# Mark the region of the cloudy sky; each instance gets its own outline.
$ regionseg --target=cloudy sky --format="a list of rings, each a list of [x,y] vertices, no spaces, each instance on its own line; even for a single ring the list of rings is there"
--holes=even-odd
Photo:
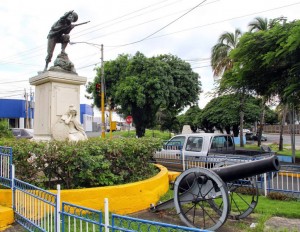
[[[294,0],[254,0],[250,1],[242,0],[151,0],[144,1],[138,0],[60,0],[43,1],[29,0],[24,1],[18,0],[1,0],[0,9],[0,40],[0,98],[21,99],[24,94],[24,88],[27,92],[34,91],[34,86],[29,85],[29,78],[37,75],[37,72],[44,70],[47,41],[47,35],[52,25],[67,11],[73,10],[79,14],[78,22],[91,21],[90,23],[73,29],[70,34],[72,42],[84,42],[104,45],[104,60],[113,60],[120,54],[135,54],[138,50],[149,57],[161,54],[173,54],[190,63],[194,71],[200,74],[204,92],[200,97],[199,105],[202,109],[210,99],[207,95],[215,86],[209,59],[211,49],[217,42],[218,37],[224,32],[233,32],[237,27],[244,32],[248,30],[247,25],[256,17],[264,17],[269,19],[284,16],[290,21],[298,19],[300,15],[300,1]],[[66,50],[79,75],[87,77],[89,81],[93,81],[95,74],[94,67],[100,64],[101,53],[100,48],[83,43],[68,46]],[[84,85],[81,89],[81,103],[92,103],[85,98],[85,88]],[[49,67],[53,65],[53,61],[60,51],[60,45],[57,45],[54,53],[53,60]]]

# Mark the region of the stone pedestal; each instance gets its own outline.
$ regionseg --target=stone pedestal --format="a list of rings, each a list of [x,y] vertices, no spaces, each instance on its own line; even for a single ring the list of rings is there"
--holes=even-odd
[[[78,113],[77,116],[78,121],[80,121],[80,85],[86,84],[87,78],[83,77],[77,75],[63,72],[47,71],[40,74],[29,79],[30,84],[35,86],[35,99],[34,122],[34,139],[39,140],[48,140],[52,139],[52,131],[53,127],[63,114],[65,114],[68,110],[71,104],[76,108]]]

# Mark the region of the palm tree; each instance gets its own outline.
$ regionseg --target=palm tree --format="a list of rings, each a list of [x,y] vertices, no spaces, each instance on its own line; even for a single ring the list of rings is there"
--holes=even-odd
[[[220,37],[219,36],[218,43],[214,46],[213,47],[211,53],[211,65],[213,70],[213,74],[215,77],[218,76],[222,76],[224,72],[230,70],[233,66],[233,62],[229,55],[230,52],[238,46],[239,38],[240,38],[242,34],[240,30],[236,29],[234,33],[228,32],[223,33]],[[242,92],[240,96],[242,96],[242,99],[240,101],[240,146],[242,147],[244,146],[243,137],[243,128],[244,114],[245,90],[246,89],[242,88]],[[239,92],[239,90],[236,91]]]
[[[218,40],[218,43],[214,46],[213,47],[211,51],[211,65],[213,70],[213,74],[216,78],[216,76],[220,76],[227,70],[231,69],[233,65],[233,63],[229,56],[230,51],[237,47],[239,39],[240,38],[242,34],[240,30],[236,29],[234,33],[228,32],[222,33]]]
[[[282,21],[283,25],[286,21],[286,17],[280,17],[268,20],[267,18],[257,17],[253,20],[253,21],[249,23],[248,28],[249,26],[249,31],[252,32],[261,31],[265,31],[274,27],[277,23],[281,23]]]

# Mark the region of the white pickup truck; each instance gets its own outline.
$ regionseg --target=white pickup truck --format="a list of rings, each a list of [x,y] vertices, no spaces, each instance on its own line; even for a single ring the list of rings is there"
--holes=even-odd
[[[233,137],[229,135],[213,133],[194,133],[192,134],[183,134],[174,136],[163,145],[162,151],[167,152],[171,154],[177,154],[175,153],[181,154],[182,152],[186,155],[193,156],[206,156],[210,153],[235,153],[235,146]]]
[[[271,156],[271,153],[265,153],[258,151],[253,150],[253,151],[244,149],[236,150],[234,140],[234,138],[230,135],[214,133],[194,133],[192,134],[183,134],[177,135],[173,137],[165,143],[161,149],[155,152],[154,157],[155,162],[167,166],[169,166],[175,162],[180,163],[183,165],[193,162],[205,162],[210,164],[214,164],[220,161],[231,159],[229,160],[234,161],[249,160],[258,159],[267,156]]]

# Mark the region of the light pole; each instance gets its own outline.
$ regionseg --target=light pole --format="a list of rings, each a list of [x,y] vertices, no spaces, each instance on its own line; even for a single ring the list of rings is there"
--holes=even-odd
[[[102,45],[86,42],[70,42],[71,45],[81,43],[87,44],[93,46],[97,48],[100,46],[101,52],[101,137],[104,138],[105,138],[105,108],[104,91],[105,91],[104,86],[104,51],[103,44],[100,44]]]

